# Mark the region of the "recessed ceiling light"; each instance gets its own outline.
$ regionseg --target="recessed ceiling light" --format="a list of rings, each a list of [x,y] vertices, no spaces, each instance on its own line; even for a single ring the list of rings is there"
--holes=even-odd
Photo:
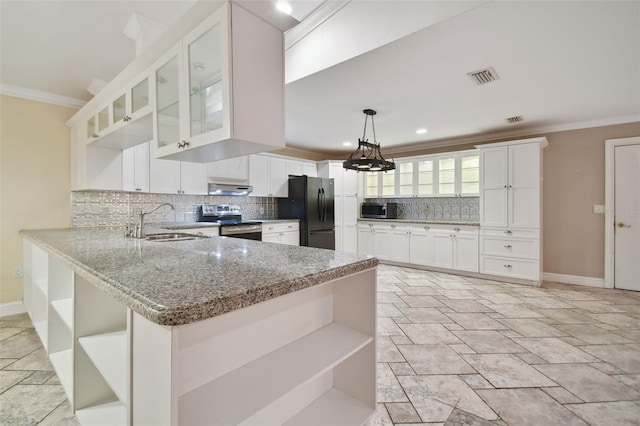
[[[292,7],[291,6],[288,2],[281,0],[276,3],[276,9],[281,12],[287,15],[291,15],[292,11]]]
[[[425,128],[421,128],[416,130],[416,134],[426,134],[428,130]]]
[[[348,141],[345,141],[341,143],[343,144],[341,145],[346,146],[352,146],[352,142]]]

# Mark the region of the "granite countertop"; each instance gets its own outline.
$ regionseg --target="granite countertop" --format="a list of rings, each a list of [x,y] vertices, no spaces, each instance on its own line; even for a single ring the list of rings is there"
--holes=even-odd
[[[479,222],[450,220],[449,221],[443,220],[414,219],[386,219],[364,218],[359,218],[358,222],[366,221],[368,222],[395,223],[408,223],[431,224],[456,225],[479,226]]]
[[[87,228],[36,230],[21,231],[22,235],[51,254],[56,255],[72,269],[90,282],[147,319],[156,323],[169,326],[187,324],[229,312],[279,296],[374,267],[379,263],[377,259],[359,255],[314,248],[283,245],[240,239],[221,237],[182,241],[158,242],[123,237],[123,229]],[[148,227],[147,234],[164,231]]]

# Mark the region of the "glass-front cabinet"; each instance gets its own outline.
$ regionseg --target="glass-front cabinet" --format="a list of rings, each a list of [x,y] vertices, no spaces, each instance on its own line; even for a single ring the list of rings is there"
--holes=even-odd
[[[145,142],[153,138],[151,100],[149,94],[150,78],[146,73],[136,78],[105,105],[98,110],[97,114],[89,117],[86,124],[86,131],[88,143],[92,143],[96,146],[123,149]]]
[[[157,138],[156,156],[162,157],[184,150],[208,144],[213,140],[228,138],[230,133],[228,76],[229,72],[228,26],[227,9],[222,7],[185,37],[174,49],[159,61],[155,73],[156,86]]]
[[[479,192],[479,157],[477,151],[474,150],[420,157],[414,157],[396,161],[396,170],[389,172],[365,173],[365,189],[366,197],[420,197],[441,196],[445,197],[478,196]]]

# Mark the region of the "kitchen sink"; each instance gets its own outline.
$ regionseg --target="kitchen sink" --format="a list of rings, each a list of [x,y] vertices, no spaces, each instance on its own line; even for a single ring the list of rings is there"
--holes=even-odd
[[[164,233],[148,234],[145,238],[146,240],[151,241],[159,242],[178,241],[193,240],[198,239],[209,238],[208,236],[202,235],[197,235],[188,233],[174,232],[169,233]]]

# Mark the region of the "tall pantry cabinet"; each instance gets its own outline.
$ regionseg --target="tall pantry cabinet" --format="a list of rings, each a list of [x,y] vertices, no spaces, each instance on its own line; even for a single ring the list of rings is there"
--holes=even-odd
[[[318,164],[318,176],[325,178],[334,178],[335,232],[336,237],[335,250],[353,253],[357,253],[357,239],[358,201],[357,191],[358,189],[358,173],[352,170],[347,170],[343,168],[342,161],[327,161]]]
[[[546,138],[534,138],[522,140],[476,146],[480,153],[480,273],[509,277],[539,283],[542,269],[541,245],[542,167],[542,149],[548,145]]]

